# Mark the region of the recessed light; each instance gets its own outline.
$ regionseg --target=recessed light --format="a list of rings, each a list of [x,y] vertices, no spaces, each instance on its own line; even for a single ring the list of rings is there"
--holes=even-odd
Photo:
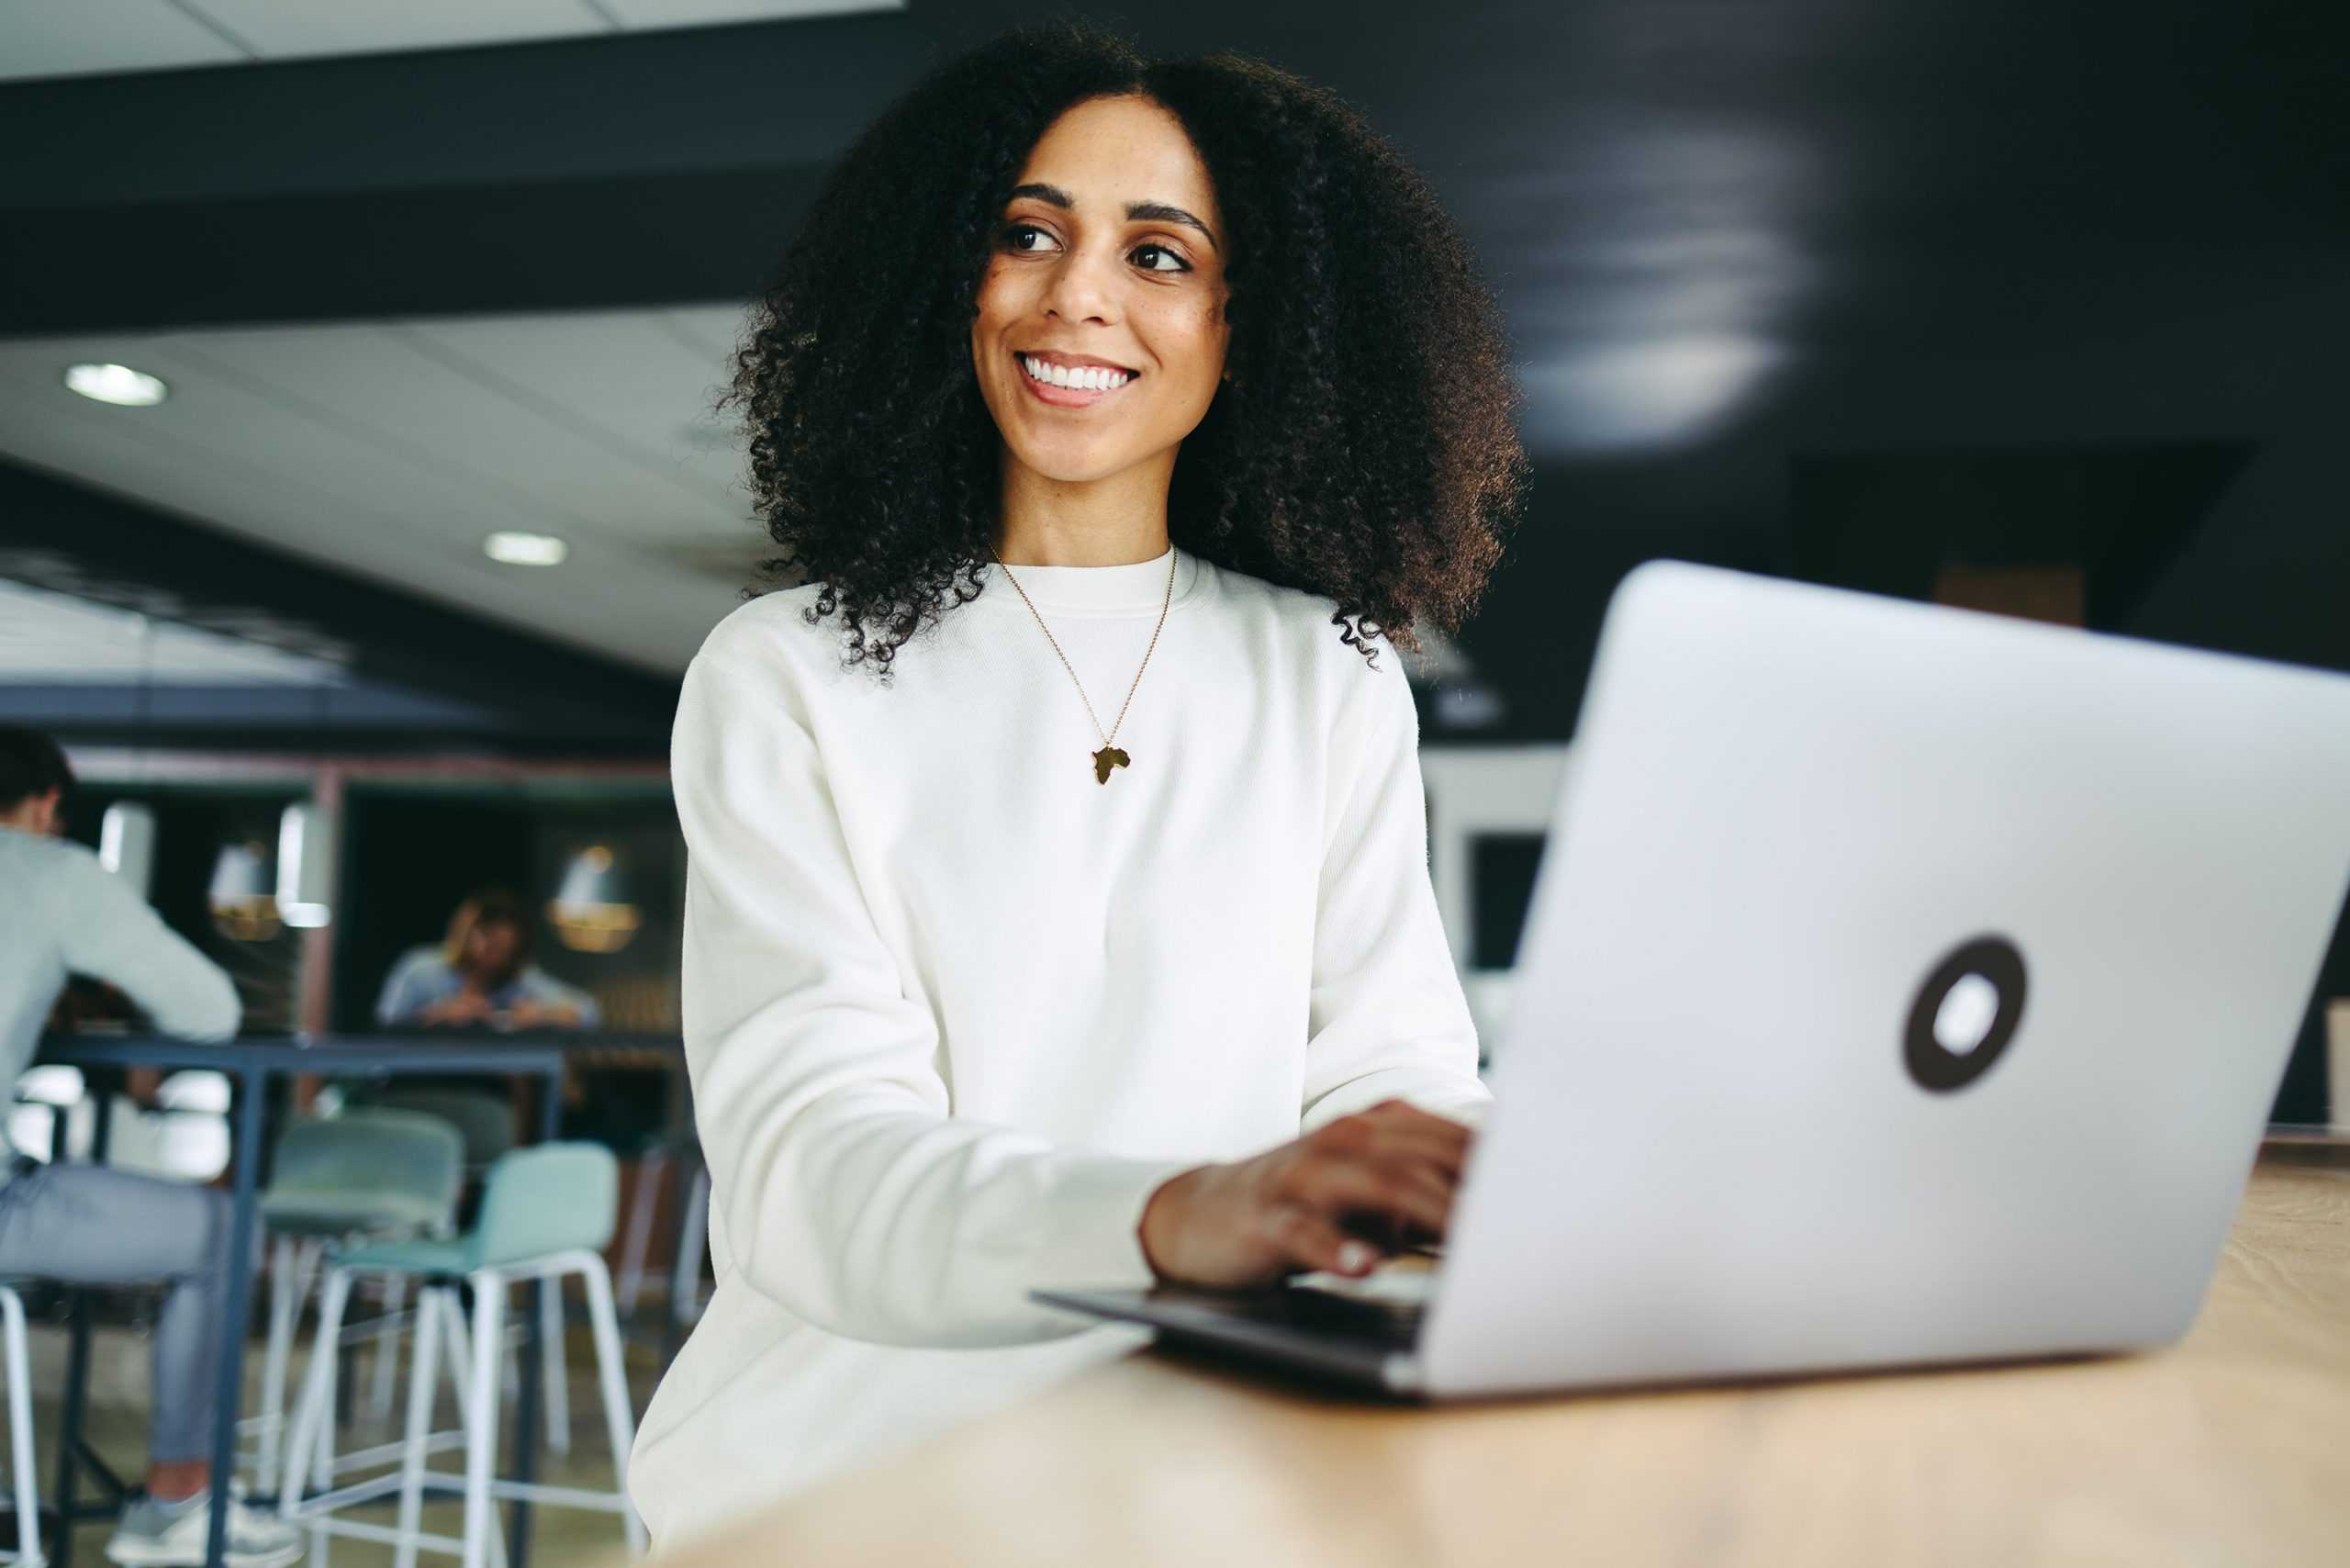
[[[67,367],[62,379],[69,389],[97,401],[122,407],[144,407],[161,403],[169,393],[162,379],[118,363],[78,363]]]
[[[516,532],[498,532],[487,535],[483,548],[490,557],[502,563],[532,566],[552,566],[562,562],[568,552],[563,539],[553,536]]]

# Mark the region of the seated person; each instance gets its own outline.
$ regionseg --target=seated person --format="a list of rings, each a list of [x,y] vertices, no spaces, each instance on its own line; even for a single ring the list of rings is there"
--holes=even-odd
[[[552,977],[531,961],[532,926],[517,899],[503,889],[485,889],[465,899],[455,911],[443,943],[412,947],[397,960],[386,977],[376,1007],[377,1024],[386,1026],[485,1024],[502,1028],[599,1027],[601,1011],[591,994]]]
[[[215,1418],[215,1366],[229,1282],[229,1203],[222,1191],[92,1165],[44,1164],[0,1144],[0,1273],[95,1285],[160,1280],[168,1289],[151,1338],[151,1423],[145,1494],[127,1506],[106,1551],[118,1563],[203,1564],[213,1495],[209,1458]],[[24,1071],[67,977],[77,972],[106,980],[146,1012],[157,1032],[204,1041],[229,1040],[242,1022],[242,1003],[229,976],[178,934],[85,846],[62,838],[62,797],[74,779],[63,753],[50,737],[28,729],[0,727],[0,1070],[10,1083]],[[303,1553],[297,1528],[249,1511],[230,1495],[225,1561],[241,1568],[289,1564]]]

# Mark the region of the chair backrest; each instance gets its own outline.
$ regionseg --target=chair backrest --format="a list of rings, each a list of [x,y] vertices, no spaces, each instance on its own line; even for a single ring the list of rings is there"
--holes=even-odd
[[[266,1201],[274,1204],[311,1201],[340,1207],[360,1194],[388,1211],[411,1210],[419,1224],[446,1223],[463,1181],[464,1140],[458,1128],[446,1119],[420,1112],[370,1106],[329,1118],[300,1118],[287,1125],[275,1147]]]
[[[498,1159],[487,1174],[478,1216],[465,1241],[475,1267],[491,1266],[569,1249],[602,1250],[615,1228],[619,1190],[618,1160],[610,1149],[597,1143],[561,1140],[513,1150]]]
[[[370,1108],[387,1108],[434,1115],[454,1126],[463,1138],[464,1166],[473,1170],[484,1169],[514,1147],[514,1110],[501,1094],[484,1090],[402,1085],[397,1081],[367,1091],[353,1103]]]
[[[85,1093],[85,1083],[80,1070],[65,1064],[45,1064],[27,1069],[15,1081],[15,1098],[21,1102],[64,1107],[82,1103]]]
[[[186,1070],[170,1073],[161,1080],[154,1093],[157,1105],[163,1110],[186,1113],[207,1113],[225,1115],[231,1110],[233,1094],[228,1075],[207,1070]]]

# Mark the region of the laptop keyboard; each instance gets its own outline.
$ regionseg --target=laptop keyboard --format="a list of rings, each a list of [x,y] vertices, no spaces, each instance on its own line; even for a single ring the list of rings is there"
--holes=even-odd
[[[1436,1278],[1428,1257],[1397,1259],[1361,1278],[1322,1272],[1300,1273],[1274,1286],[1247,1291],[1209,1290],[1172,1284],[1154,1285],[1145,1299],[1160,1306],[1351,1341],[1382,1352],[1415,1350],[1427,1304],[1433,1298]]]
[[[1427,1270],[1382,1271],[1362,1278],[1319,1272],[1293,1276],[1275,1298],[1284,1305],[1282,1319],[1298,1327],[1364,1336],[1398,1349],[1408,1349],[1416,1344],[1427,1301],[1433,1296],[1436,1275]]]

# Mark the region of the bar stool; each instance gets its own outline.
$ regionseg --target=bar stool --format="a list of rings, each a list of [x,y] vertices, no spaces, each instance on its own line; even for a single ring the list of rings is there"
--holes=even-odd
[[[455,1126],[463,1137],[467,1180],[478,1182],[496,1160],[514,1146],[513,1107],[501,1094],[476,1088],[403,1083],[397,1081],[360,1090],[352,1102],[363,1106],[402,1109],[440,1116]],[[381,1281],[385,1310],[377,1324],[352,1332],[375,1339],[369,1413],[378,1422],[389,1421],[399,1349],[398,1333],[409,1321],[404,1312],[407,1278],[396,1274]],[[558,1454],[569,1451],[570,1424],[566,1385],[562,1372],[564,1318],[559,1291],[551,1287],[542,1296],[543,1385],[549,1444]],[[509,1393],[519,1385],[519,1376],[510,1366],[505,1375]],[[509,1337],[509,1349],[520,1349],[520,1331]]]
[[[259,1412],[240,1423],[240,1431],[257,1435],[256,1489],[267,1493],[277,1485],[287,1367],[296,1327],[324,1249],[330,1241],[359,1237],[387,1239],[410,1235],[444,1236],[454,1228],[454,1210],[463,1173],[463,1142],[458,1129],[442,1117],[410,1111],[364,1107],[334,1117],[297,1119],[285,1127],[274,1150],[271,1183],[260,1198],[261,1215],[272,1242],[271,1302]],[[373,1335],[379,1348],[390,1343],[382,1326],[367,1323],[321,1347],[330,1356],[344,1343]]]
[[[13,1487],[17,1541],[15,1552],[0,1551],[0,1561],[38,1568],[45,1562],[42,1552],[34,1447],[26,1320],[21,1299],[11,1284],[0,1283],[0,1350],[5,1351],[10,1449],[9,1468]]]
[[[321,1347],[333,1345],[353,1279],[364,1273],[410,1275],[419,1281],[416,1333],[401,1464],[397,1470],[338,1487],[332,1483],[332,1355],[313,1356],[295,1423],[279,1512],[312,1522],[316,1542],[330,1532],[393,1543],[398,1568],[410,1568],[420,1547],[461,1554],[466,1568],[483,1568],[496,1543],[494,1497],[619,1512],[632,1550],[643,1551],[647,1536],[626,1498],[625,1470],[633,1430],[610,1281],[600,1253],[615,1229],[619,1182],[616,1158],[601,1145],[559,1141],[511,1151],[491,1167],[476,1225],[453,1240],[414,1239],[371,1244],[330,1254],[318,1336]],[[583,1278],[616,1480],[611,1492],[493,1479],[507,1289],[517,1281],[556,1281],[575,1272]],[[463,1364],[460,1435],[429,1429],[444,1332],[449,1361]],[[420,1531],[421,1491],[427,1484],[465,1495],[463,1540]],[[336,1511],[398,1490],[397,1525],[390,1529],[332,1517]],[[426,1459],[459,1435],[467,1459],[464,1476],[428,1469]],[[456,1296],[460,1282],[473,1291],[472,1327],[468,1335]],[[301,1473],[306,1467],[318,1492],[305,1500]]]
[[[44,1160],[58,1158],[86,1159],[95,1124],[95,1105],[87,1092],[84,1078],[78,1069],[62,1064],[47,1064],[28,1069],[16,1080],[7,1126],[7,1143],[16,1149]]]
[[[648,1140],[640,1158],[620,1253],[614,1293],[622,1320],[633,1324],[638,1315],[660,1188],[673,1165],[687,1184],[674,1262],[660,1274],[670,1296],[672,1316],[682,1326],[690,1327],[700,1310],[699,1280],[706,1251],[706,1208],[709,1178],[698,1138],[690,1135]]]

